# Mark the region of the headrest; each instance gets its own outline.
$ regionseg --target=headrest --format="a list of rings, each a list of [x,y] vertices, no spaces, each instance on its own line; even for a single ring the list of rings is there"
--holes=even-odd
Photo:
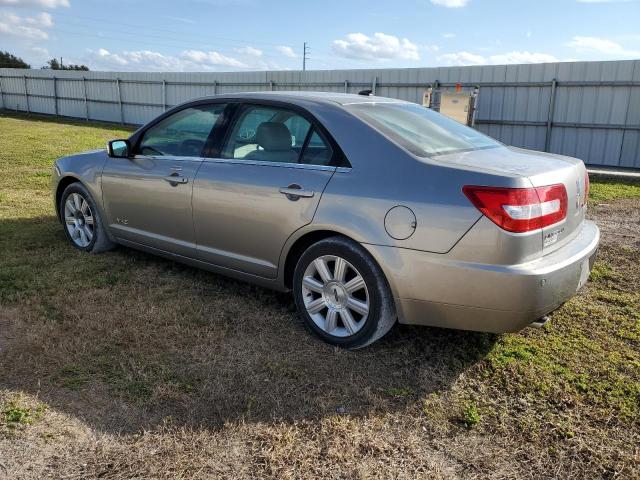
[[[256,134],[256,140],[258,144],[267,151],[280,151],[291,150],[292,144],[292,139],[290,131],[283,123],[275,122],[263,122],[258,126]]]

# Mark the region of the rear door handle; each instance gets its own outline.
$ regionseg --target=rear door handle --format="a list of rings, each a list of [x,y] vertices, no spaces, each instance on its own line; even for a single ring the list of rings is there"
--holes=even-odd
[[[315,192],[310,190],[304,190],[300,185],[292,184],[287,187],[281,187],[279,190],[280,193],[286,195],[288,199],[293,201],[297,200],[301,197],[310,198],[314,196]]]
[[[188,179],[185,177],[180,176],[179,173],[175,172],[173,174],[164,177],[164,180],[175,186],[178,184],[184,184],[188,183]]]

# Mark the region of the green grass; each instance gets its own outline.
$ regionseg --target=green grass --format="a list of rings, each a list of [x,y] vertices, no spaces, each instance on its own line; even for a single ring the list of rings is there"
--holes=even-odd
[[[108,139],[127,136],[130,131],[114,126],[3,114],[0,120],[0,213],[0,457],[16,478],[25,464],[40,470],[36,477],[217,477],[221,471],[238,478],[384,478],[444,477],[443,471],[479,477],[639,478],[637,453],[640,436],[640,256],[636,236],[604,238],[597,262],[585,290],[558,310],[544,328],[500,336],[401,326],[373,347],[353,352],[337,350],[313,339],[297,322],[290,298],[123,248],[101,255],[87,255],[70,248],[55,217],[49,187],[50,168],[58,156],[103,146]],[[633,184],[593,181],[590,195],[595,204],[640,197],[640,188]],[[616,209],[606,208],[609,225]],[[589,212],[598,216],[597,204]]]
[[[617,199],[626,198],[640,198],[640,181],[622,181],[599,179],[597,180],[593,179],[590,184],[589,199],[595,203],[601,203],[610,202]]]
[[[34,407],[25,405],[20,397],[16,400],[12,400],[6,403],[3,407],[0,405],[0,420],[1,418],[0,426],[5,428],[11,432],[20,427],[25,427],[34,423],[43,417],[46,407],[44,404],[38,404]]]
[[[467,427],[471,428],[477,425],[480,421],[481,417],[476,404],[473,402],[468,402],[464,407],[462,413],[462,421]]]
[[[0,112],[0,171],[12,173],[4,176],[0,179],[0,218],[30,218],[43,215],[51,215],[53,211],[49,187],[53,162],[59,157],[91,149],[104,148],[107,141],[115,138],[128,137],[133,130],[107,124],[86,123],[81,121],[66,120],[59,122],[52,117],[19,115]]]

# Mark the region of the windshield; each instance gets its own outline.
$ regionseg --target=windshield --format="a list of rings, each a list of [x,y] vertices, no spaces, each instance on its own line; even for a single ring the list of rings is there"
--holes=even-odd
[[[499,147],[500,143],[481,133],[444,116],[430,109],[416,104],[406,103],[361,103],[344,106],[348,110],[414,154],[424,157],[456,152]]]

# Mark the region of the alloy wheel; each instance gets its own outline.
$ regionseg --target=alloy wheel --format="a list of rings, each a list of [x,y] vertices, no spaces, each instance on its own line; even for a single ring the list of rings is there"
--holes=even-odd
[[[343,258],[333,255],[325,255],[317,258],[309,264],[305,271],[302,282],[302,294],[306,311],[317,326],[325,332],[333,336],[346,337],[354,335],[365,325],[370,309],[370,298],[364,278],[353,265]]]
[[[81,194],[73,192],[67,197],[64,207],[64,219],[67,230],[73,242],[79,247],[86,248],[91,242],[95,234],[93,213],[89,204]]]

